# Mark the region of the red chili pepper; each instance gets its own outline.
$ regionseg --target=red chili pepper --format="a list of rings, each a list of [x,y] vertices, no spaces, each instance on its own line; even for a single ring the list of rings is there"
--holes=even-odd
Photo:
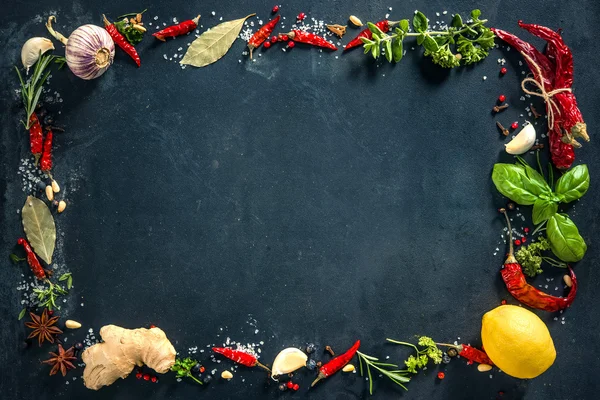
[[[337,50],[337,47],[328,41],[323,37],[316,35],[312,33],[300,30],[293,30],[287,34],[290,39],[296,42],[308,44],[333,50]],[[285,35],[280,35],[281,39]]]
[[[348,364],[358,350],[360,345],[360,340],[357,340],[353,346],[349,350],[342,354],[337,356],[327,363],[320,367],[318,377],[312,382],[311,387],[312,387],[319,381],[332,375],[340,370],[347,364]]]
[[[30,138],[30,149],[32,154],[34,155],[36,164],[38,162],[43,150],[43,134],[41,125],[37,116],[34,111],[31,115],[29,119],[30,126],[29,130]]]
[[[130,44],[127,40],[118,30],[114,24],[110,23],[107,19],[103,13],[103,18],[106,30],[117,45],[134,60],[137,66],[140,67],[141,65],[141,61],[139,56],[134,46]]]
[[[235,349],[224,347],[226,348],[212,347],[213,352],[220,354],[232,360],[237,363],[250,367],[258,366],[270,372],[269,368],[259,362],[255,356],[246,352],[239,350],[233,350]]]
[[[250,51],[250,57],[252,60],[252,51],[260,46],[264,41],[268,39],[270,35],[273,31],[276,25],[280,19],[280,14],[278,16],[271,20],[254,33],[252,37],[248,40],[248,47]]]
[[[165,41],[165,38],[169,37],[173,37],[180,36],[192,31],[197,28],[200,18],[200,14],[197,17],[191,20],[184,21],[180,23],[175,25],[169,26],[153,34],[153,36],[162,41]]]
[[[445,346],[450,347],[457,350],[459,355],[464,358],[471,362],[476,362],[482,364],[495,365],[486,353],[471,346],[463,344],[457,345],[450,344],[444,343],[435,343],[439,346]]]
[[[355,47],[361,46],[363,45],[362,38],[372,39],[372,32],[367,28],[362,31],[353,39],[345,46],[344,51],[348,50]],[[385,33],[389,31],[390,29],[396,22],[391,22],[387,19],[374,23],[381,31]]]
[[[40,161],[40,169],[45,172],[51,171],[52,167],[52,149],[53,133],[51,129],[47,127],[47,130],[43,145],[43,152]]]
[[[42,280],[46,279],[47,277],[46,273],[32,249],[28,242],[23,238],[19,238],[17,244],[22,245],[26,253],[27,261],[34,275],[37,279]]]
[[[528,284],[522,270],[522,268],[514,256],[511,224],[505,209],[500,209],[506,218],[509,234],[509,253],[501,271],[502,277],[510,294],[516,299],[522,303],[530,307],[551,312],[555,312],[569,307],[573,302],[576,296],[577,290],[577,279],[571,267],[569,265],[569,271],[572,282],[572,286],[566,298],[549,295]]]

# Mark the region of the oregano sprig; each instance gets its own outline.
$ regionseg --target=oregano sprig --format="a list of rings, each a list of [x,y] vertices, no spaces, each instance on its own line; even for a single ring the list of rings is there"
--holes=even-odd
[[[494,40],[495,36],[491,29],[485,26],[486,20],[479,19],[481,11],[476,9],[471,12],[471,19],[465,23],[459,14],[455,14],[451,23],[445,30],[435,31],[429,29],[429,20],[422,12],[417,11],[412,21],[412,32],[408,19],[399,20],[393,33],[385,33],[375,24],[368,22],[368,27],[372,35],[372,39],[361,37],[365,54],[370,53],[376,60],[383,54],[389,62],[399,62],[404,54],[404,39],[410,37],[416,37],[417,44],[425,48],[424,55],[432,58],[434,63],[445,68],[451,68],[461,65],[468,65],[481,61],[489,54],[489,50],[494,46]]]

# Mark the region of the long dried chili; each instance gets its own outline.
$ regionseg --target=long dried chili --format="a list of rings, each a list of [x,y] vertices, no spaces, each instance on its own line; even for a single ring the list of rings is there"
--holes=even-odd
[[[505,216],[509,233],[509,253],[501,271],[501,275],[510,294],[516,299],[522,303],[530,307],[551,312],[555,312],[569,307],[573,302],[576,296],[577,290],[577,279],[572,268],[569,265],[569,272],[572,282],[572,286],[567,297],[559,297],[550,295],[541,291],[528,283],[522,271],[522,268],[514,256],[511,224],[505,209],[499,209]]]
[[[362,38],[372,39],[372,33],[368,27],[362,31],[353,39],[345,46],[344,51],[363,45]],[[387,33],[390,29],[396,22],[391,22],[386,19],[373,24],[378,27],[382,32]]]
[[[130,44],[128,40],[120,33],[114,24],[109,22],[105,15],[103,13],[103,19],[106,31],[107,31],[115,43],[126,53],[133,59],[138,67],[142,66],[141,65],[141,61],[139,56],[134,46]]]
[[[192,31],[197,28],[200,19],[200,15],[199,15],[193,19],[184,21],[180,23],[175,25],[169,26],[153,34],[153,36],[162,41],[165,41],[166,38],[171,37],[173,38],[179,36],[184,35]]]
[[[18,245],[22,245],[25,251],[27,261],[35,277],[40,280],[43,280],[47,278],[46,272],[41,265],[36,255],[29,244],[26,239],[22,238],[17,240]]]
[[[286,34],[290,39],[296,42],[308,44],[319,47],[325,48],[336,51],[337,47],[323,37],[316,35],[312,33],[300,30],[293,30]],[[280,35],[281,38],[285,35]]]
[[[30,149],[35,158],[36,165],[43,151],[43,137],[42,126],[37,116],[34,111],[31,115],[29,120],[30,124],[29,135],[30,145]]]
[[[50,128],[46,128],[46,134],[44,139],[43,148],[43,152],[40,161],[40,169],[45,172],[51,171],[52,167],[52,151],[53,133]]]
[[[342,369],[345,365],[349,363],[354,356],[358,350],[360,346],[360,340],[357,340],[353,346],[349,350],[342,354],[334,358],[319,369],[319,373],[316,379],[312,382],[311,387],[315,385],[319,381],[332,375]]]
[[[252,60],[252,53],[254,49],[259,47],[266,39],[268,39],[280,19],[280,14],[263,26],[256,32],[253,35],[248,42],[248,46],[250,53],[250,57]]]
[[[258,361],[257,357],[244,351],[240,350],[236,350],[231,348],[225,347],[224,348],[218,347],[212,347],[213,352],[220,354],[231,360],[235,362],[249,367],[253,367],[258,366],[270,372],[270,369]]]
[[[448,344],[444,343],[435,343],[438,345],[450,347],[456,350],[460,356],[466,359],[471,362],[474,362],[482,364],[494,365],[492,361],[486,353],[471,346],[463,344],[457,345]]]

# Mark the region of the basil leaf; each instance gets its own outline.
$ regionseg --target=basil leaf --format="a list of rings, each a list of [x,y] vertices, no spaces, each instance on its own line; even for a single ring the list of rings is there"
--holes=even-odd
[[[385,56],[388,62],[391,62],[392,60],[392,42],[391,40],[387,40],[385,43]]]
[[[395,39],[393,43],[392,51],[394,62],[398,62],[402,59],[403,55],[403,44],[402,40],[398,39]]]
[[[570,170],[559,178],[557,182],[555,191],[557,195],[562,195],[562,202],[567,203],[581,198],[587,191],[589,187],[590,179],[589,173],[587,165],[578,165]]]
[[[567,262],[575,262],[581,260],[585,254],[587,246],[584,240],[581,236],[574,222],[566,214],[556,214],[548,220],[546,231],[548,240],[552,251],[560,260]]]
[[[428,27],[428,22],[429,22],[427,18],[422,12],[418,11],[417,12],[413,18],[413,27],[415,31],[415,32],[422,33],[426,31]]]
[[[532,217],[534,225],[537,225],[545,221],[557,213],[558,209],[558,204],[555,202],[539,198],[534,204],[533,209]]]
[[[460,14],[455,14],[452,20],[451,25],[453,27],[458,28],[462,27],[463,23],[462,16],[461,18]]]
[[[400,29],[406,33],[409,29],[409,21],[406,19],[402,19],[404,20],[400,20],[399,25]]]
[[[503,195],[515,202],[521,205],[530,205],[534,204],[540,195],[549,191],[549,187],[540,175],[531,174],[528,176],[525,169],[522,165],[508,164],[499,163],[494,165],[492,179],[498,191]]]
[[[437,43],[431,36],[427,35],[426,35],[423,42],[423,46],[424,46],[426,50],[432,53],[436,52],[439,48],[438,44]]]

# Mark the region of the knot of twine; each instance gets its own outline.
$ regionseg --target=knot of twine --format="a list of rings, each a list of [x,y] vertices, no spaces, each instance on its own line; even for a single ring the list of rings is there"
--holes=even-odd
[[[544,84],[544,78],[540,66],[531,59],[528,55],[521,53],[526,60],[528,61],[529,65],[535,68],[539,78],[539,80],[529,77],[525,78],[521,83],[522,90],[527,94],[543,98],[547,105],[548,122],[550,130],[554,128],[554,107],[560,114],[560,111],[556,103],[552,98],[555,95],[562,92],[571,92],[572,88],[561,88],[550,91],[546,91]],[[526,88],[527,83],[534,85],[539,91],[531,91]]]

